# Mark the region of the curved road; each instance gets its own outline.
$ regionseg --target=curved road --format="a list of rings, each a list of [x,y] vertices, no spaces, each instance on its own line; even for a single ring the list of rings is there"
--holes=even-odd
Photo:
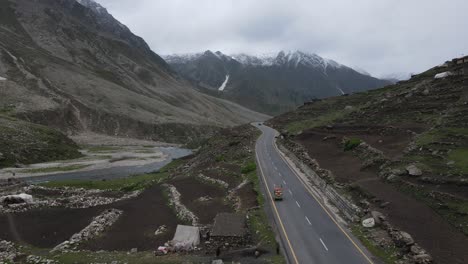
[[[311,264],[315,263],[338,264],[350,264],[377,263],[358,241],[337,222],[333,216],[314,196],[305,185],[301,179],[286,161],[275,145],[275,137],[279,133],[275,130],[259,123],[252,124],[262,131],[262,134],[256,143],[256,156],[260,171],[260,176],[265,188],[267,201],[271,204],[272,211],[286,254],[289,263],[302,263]],[[272,198],[272,189],[275,184],[281,184],[283,188],[283,201],[274,202]]]

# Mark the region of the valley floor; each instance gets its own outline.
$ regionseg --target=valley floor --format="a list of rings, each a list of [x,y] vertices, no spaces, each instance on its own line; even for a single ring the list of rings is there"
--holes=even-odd
[[[239,128],[226,129],[210,140],[195,154],[175,160],[157,172],[117,179],[95,180],[81,179],[57,180],[31,185],[18,180],[3,182],[0,188],[0,197],[16,193],[26,193],[34,198],[32,202],[0,205],[0,239],[0,248],[9,249],[0,254],[1,260],[19,262],[24,258],[35,256],[63,263],[113,262],[124,263],[180,263],[188,259],[208,264],[216,257],[217,247],[222,254],[218,257],[227,260],[240,260],[244,263],[284,263],[282,256],[276,254],[276,242],[262,207],[258,191],[258,181],[253,160],[253,145],[258,134],[254,127],[247,126]],[[236,213],[246,215],[247,235],[241,244],[218,242],[203,235],[212,227],[215,216],[219,213]],[[195,250],[154,257],[154,251],[172,239],[178,224],[200,226],[202,230],[202,242]],[[87,151],[104,155],[111,153],[128,153],[128,146],[115,146],[111,147],[91,146]],[[156,155],[145,153],[160,147],[132,146],[133,153]],[[262,258],[255,258],[253,254],[258,249],[262,253]],[[10,247],[7,240],[15,243]]]

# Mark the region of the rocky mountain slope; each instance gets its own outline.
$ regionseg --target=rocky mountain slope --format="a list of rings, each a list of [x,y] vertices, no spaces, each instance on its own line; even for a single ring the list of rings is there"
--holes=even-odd
[[[76,158],[82,156],[78,151],[78,146],[70,139],[63,134],[47,127],[5,117],[0,114],[0,168],[20,164],[36,163],[51,160]]]
[[[0,109],[7,109],[10,116],[54,127],[69,133],[86,131],[172,142],[185,142],[204,134],[209,134],[216,127],[235,125],[266,117],[227,101],[221,100],[196,91],[186,82],[177,77],[164,60],[152,51],[144,41],[115,19],[101,6],[90,0],[40,0],[36,1],[22,0],[13,1],[4,0],[0,2],[0,78]]]
[[[253,56],[245,54],[226,55],[218,51],[213,53],[209,50],[203,53],[165,56],[166,61],[182,76],[194,83],[200,90],[212,95],[227,99],[257,111],[273,115],[292,110],[304,102],[314,98],[321,98],[367,90],[384,86],[391,82],[374,78],[331,60],[325,59],[315,54],[310,54],[299,51],[291,52],[282,51],[277,54],[267,54],[259,56]]]
[[[374,245],[374,253],[382,256],[390,262],[406,257],[405,263],[428,263],[431,258],[418,247],[414,246],[415,242],[428,251],[436,263],[467,263],[468,225],[468,108],[468,62],[465,62],[465,72],[461,71],[460,64],[449,63],[433,68],[410,79],[381,89],[308,102],[294,111],[276,117],[269,123],[282,132],[284,138],[281,142],[314,168],[320,176],[342,193],[350,197],[362,210],[361,220],[373,218],[376,227],[364,228],[360,225],[355,227],[359,235]],[[397,234],[398,230],[406,231],[406,242],[402,244]]]

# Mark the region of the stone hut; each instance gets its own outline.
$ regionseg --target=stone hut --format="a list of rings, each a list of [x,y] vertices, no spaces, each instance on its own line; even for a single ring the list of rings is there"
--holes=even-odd
[[[210,237],[217,244],[229,245],[229,247],[233,247],[245,245],[248,241],[247,237],[248,233],[246,222],[246,217],[244,214],[228,213],[220,213],[216,215]]]

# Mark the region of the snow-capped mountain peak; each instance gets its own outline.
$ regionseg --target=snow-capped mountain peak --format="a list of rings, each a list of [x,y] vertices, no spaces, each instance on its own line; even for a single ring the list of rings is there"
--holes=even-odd
[[[261,66],[265,67],[272,66],[278,66],[290,68],[304,67],[317,68],[326,73],[327,70],[340,68],[345,66],[338,63],[332,60],[323,58],[317,54],[304,52],[299,50],[293,51],[282,51],[274,53],[267,53],[256,55],[252,55],[244,53],[240,53],[227,55],[219,51],[213,52],[209,50],[202,53],[196,53],[178,54],[163,56],[168,63],[182,63],[192,61],[198,59],[202,56],[212,57],[224,61],[230,61],[234,60],[245,66],[254,66],[256,67]]]
[[[302,66],[320,68],[325,71],[328,68],[339,68],[344,66],[332,60],[323,58],[316,54],[312,53],[308,53],[300,51],[280,51],[277,56],[275,60],[274,64],[297,68],[297,67]]]

